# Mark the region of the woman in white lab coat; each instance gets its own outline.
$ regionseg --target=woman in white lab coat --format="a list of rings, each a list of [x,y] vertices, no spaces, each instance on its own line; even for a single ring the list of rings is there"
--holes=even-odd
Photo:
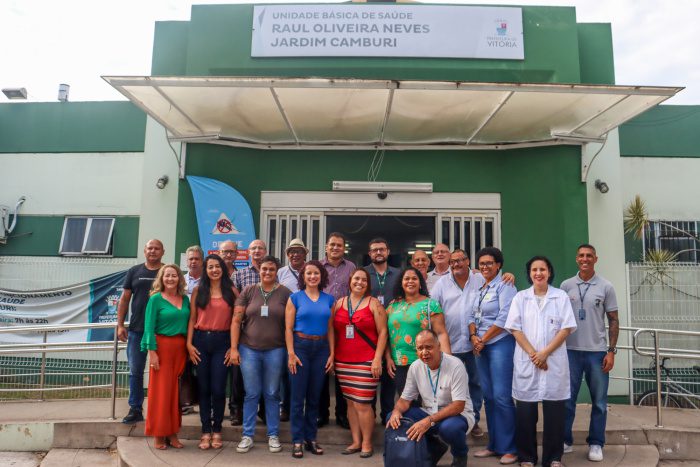
[[[532,287],[517,294],[512,301],[505,327],[515,337],[517,344],[514,355],[513,396],[516,401],[516,443],[520,465],[524,467],[533,467],[537,462],[537,446],[536,427],[538,416],[538,402],[542,401],[544,420],[542,467],[561,467],[561,459],[563,452],[565,413],[565,403],[570,397],[569,367],[565,342],[566,337],[576,329],[576,322],[569,298],[565,292],[550,285],[554,276],[553,266],[547,257],[535,256],[527,262],[526,269]]]

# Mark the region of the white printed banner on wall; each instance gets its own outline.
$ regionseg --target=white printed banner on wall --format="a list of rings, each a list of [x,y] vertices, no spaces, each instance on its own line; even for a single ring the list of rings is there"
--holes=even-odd
[[[438,57],[445,58],[524,59],[522,12],[520,8],[498,7],[416,5],[379,5],[358,4],[354,5],[255,5],[254,10],[251,56],[256,57],[304,57],[308,56],[385,57]]]

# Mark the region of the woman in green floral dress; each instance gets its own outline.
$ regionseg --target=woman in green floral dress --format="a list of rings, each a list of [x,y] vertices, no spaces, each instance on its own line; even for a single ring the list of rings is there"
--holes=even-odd
[[[408,369],[411,363],[417,359],[415,347],[415,336],[423,329],[432,329],[437,333],[443,352],[451,354],[449,339],[445,326],[444,315],[439,303],[429,297],[427,287],[422,275],[418,270],[412,267],[408,267],[400,272],[394,293],[395,299],[391,302],[386,310],[387,314],[389,337],[389,355],[387,355],[387,367],[389,375],[394,378],[394,384],[400,397],[405,385]]]

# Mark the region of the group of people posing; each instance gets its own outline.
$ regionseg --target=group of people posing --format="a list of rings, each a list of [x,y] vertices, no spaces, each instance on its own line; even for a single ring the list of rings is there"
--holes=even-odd
[[[473,454],[477,457],[497,456],[500,463],[533,467],[538,462],[536,428],[539,401],[543,406],[544,426],[542,465],[560,467],[563,453],[573,449],[572,428],[580,384],[585,375],[593,403],[589,434],[589,460],[600,461],[605,440],[608,375],[613,366],[618,332],[616,297],[611,284],[595,273],[596,250],[584,243],[576,251],[578,274],[553,288],[554,268],[548,257],[534,256],[525,266],[530,288],[517,292],[513,274],[503,272],[503,252],[490,246],[476,253],[476,271],[471,271],[468,253],[438,243],[431,252],[434,269],[428,271],[431,260],[425,252],[417,250],[403,270],[388,266],[389,242],[378,237],[368,243],[371,264],[360,269],[344,257],[346,241],[342,232],[328,235],[325,259],[306,261],[309,251],[300,239],[293,239],[286,250],[288,266],[268,254],[264,242],[256,239],[249,246],[251,266],[235,269],[236,243],[222,242],[218,253],[205,256],[198,246],[187,248],[188,273],[184,275],[176,264],[162,265],[163,244],[151,239],[143,250],[147,261],[128,270],[118,310],[118,338],[126,340],[130,374],[129,412],[124,423],[143,421],[143,375],[147,359],[150,367],[145,434],[154,437],[154,448],[183,447],[177,436],[181,423],[177,381],[189,360],[196,370],[202,431],[199,449],[221,448],[227,384],[233,367],[231,415],[236,423],[236,398],[242,398],[242,437],[236,448],[241,454],[252,448],[257,416],[266,422],[269,451],[280,452],[279,427],[281,417],[291,419],[292,457],[303,458],[305,450],[319,456],[325,451],[317,442],[318,427],[328,415],[328,374],[336,374],[336,420],[348,422],[352,441],[341,454],[372,457],[377,399],[381,419],[389,429],[397,428],[403,416],[414,421],[407,434],[417,441],[425,436],[434,463],[450,448],[454,466],[466,466],[467,434],[477,438],[485,435],[479,424],[483,402],[489,434],[488,447]],[[130,306],[131,314],[128,331],[123,324]],[[605,317],[610,329],[606,337]]]

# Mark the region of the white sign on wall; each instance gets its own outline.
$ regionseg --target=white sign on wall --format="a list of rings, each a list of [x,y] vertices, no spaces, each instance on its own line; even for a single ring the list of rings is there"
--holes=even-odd
[[[436,57],[449,58],[524,59],[522,12],[520,8],[496,7],[417,5],[379,5],[358,4],[354,5],[255,5],[254,10],[251,56],[256,57],[305,57],[309,56],[386,57]]]

